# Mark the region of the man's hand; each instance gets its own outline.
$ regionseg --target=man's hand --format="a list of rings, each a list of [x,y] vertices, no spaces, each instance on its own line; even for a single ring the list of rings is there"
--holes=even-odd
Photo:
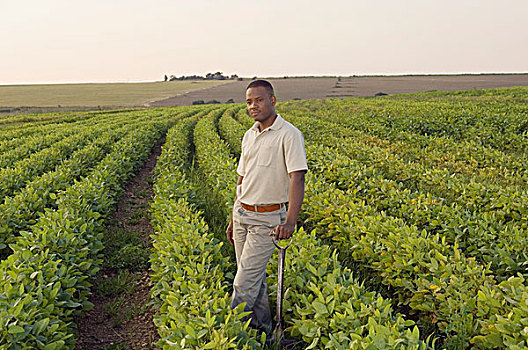
[[[234,245],[233,234],[233,221],[231,220],[226,230],[227,239],[230,244],[233,245]]]
[[[291,237],[295,229],[295,224],[292,224],[286,223],[284,224],[276,226],[273,230],[272,229],[269,235],[271,236],[275,236],[275,240],[288,239]]]

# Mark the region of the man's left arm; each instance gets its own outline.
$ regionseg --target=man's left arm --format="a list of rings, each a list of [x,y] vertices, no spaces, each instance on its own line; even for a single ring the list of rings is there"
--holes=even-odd
[[[304,198],[305,176],[306,171],[303,170],[299,171],[295,171],[288,174],[290,179],[289,194],[289,202],[286,220],[284,224],[277,226],[274,230],[270,232],[270,236],[275,235],[275,240],[284,239],[289,239],[292,235],[295,229],[298,217]]]

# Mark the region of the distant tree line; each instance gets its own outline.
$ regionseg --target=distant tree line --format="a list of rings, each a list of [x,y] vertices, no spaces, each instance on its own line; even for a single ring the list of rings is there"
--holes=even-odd
[[[164,75],[164,81],[168,81],[189,80],[229,80],[227,79],[234,80],[241,80],[241,78],[239,78],[237,74],[232,74],[234,75],[228,76],[225,75],[221,72],[218,72],[214,73],[207,73],[206,76],[193,75],[176,77],[175,75],[169,75],[171,76]]]
[[[218,104],[223,103],[215,99],[212,100],[208,101],[207,102],[203,100],[196,100],[192,102],[192,105],[212,104]],[[235,103],[234,99],[230,98],[232,99],[227,100],[225,103]]]

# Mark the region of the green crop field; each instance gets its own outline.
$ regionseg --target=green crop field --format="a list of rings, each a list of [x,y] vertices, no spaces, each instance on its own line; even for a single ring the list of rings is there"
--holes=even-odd
[[[126,106],[141,106],[147,103],[183,94],[195,90],[207,88],[227,83],[225,81],[174,81],[170,82],[123,83],[64,84],[18,85],[0,85],[0,107],[18,107],[22,106],[39,107],[71,107]]]
[[[450,92],[433,92],[370,98],[295,100],[278,103],[277,111],[304,133],[309,170],[306,180],[306,192],[299,225],[286,260],[284,314],[287,336],[297,340],[297,349],[524,349],[528,347],[528,87]],[[219,104],[126,111],[69,113],[28,118],[23,116],[4,119],[0,135],[0,197],[0,251],[3,260],[0,266],[0,349],[74,349],[77,335],[74,320],[94,306],[88,299],[92,282],[105,263],[102,254],[106,225],[128,181],[141,167],[157,143],[163,140],[161,155],[157,158],[149,218],[154,230],[150,255],[151,298],[156,309],[154,320],[160,349],[263,349],[263,339],[243,321],[243,309],[228,307],[236,264],[232,250],[225,240],[225,229],[235,194],[237,165],[243,134],[253,123],[242,104]],[[271,304],[276,301],[277,259],[274,255],[267,270]]]

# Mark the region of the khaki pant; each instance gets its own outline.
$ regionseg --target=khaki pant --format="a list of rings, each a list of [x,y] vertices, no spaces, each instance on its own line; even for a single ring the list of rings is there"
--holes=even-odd
[[[237,265],[237,272],[234,280],[231,307],[234,307],[246,301],[245,311],[252,311],[250,325],[265,332],[269,335],[272,333],[272,320],[269,305],[266,281],[266,267],[275,247],[269,234],[272,229],[286,220],[286,208],[284,207],[276,211],[265,213],[259,213],[245,210],[237,200],[233,209],[233,235]]]

